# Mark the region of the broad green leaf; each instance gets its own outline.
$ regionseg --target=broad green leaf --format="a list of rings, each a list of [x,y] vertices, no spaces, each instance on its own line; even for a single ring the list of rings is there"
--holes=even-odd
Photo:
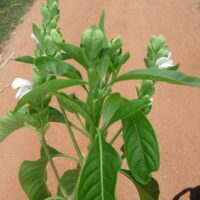
[[[78,191],[78,195],[77,199],[80,200],[92,200],[96,199],[101,200],[115,200],[115,189],[118,171],[119,171],[121,164],[121,160],[118,154],[117,153],[110,144],[107,143],[101,135],[99,135],[94,141],[91,148],[85,164],[80,176]]]
[[[28,125],[35,127],[37,127],[37,125],[38,121],[31,116],[26,108],[23,108],[14,113],[15,112],[10,112],[0,117],[0,142],[1,142],[8,136],[15,131]],[[50,106],[48,113],[48,121],[51,122],[59,122],[64,123],[63,117],[61,113],[55,109],[51,107]]]
[[[140,198],[140,200],[157,200],[159,199],[159,195],[160,191],[159,192],[159,187],[158,183],[155,179],[151,178],[151,180],[147,185],[143,185],[136,181],[133,176],[131,172],[131,171],[123,169],[121,169],[120,172],[128,178],[128,179],[134,183],[138,191]]]
[[[84,32],[81,39],[81,44],[88,58],[93,61],[97,58],[104,46],[105,42],[104,34],[99,27],[95,26],[93,26],[88,28],[87,28]]]
[[[167,82],[175,84],[185,85],[195,87],[200,87],[200,78],[189,76],[186,75],[181,72],[177,71],[172,71],[160,69],[153,69],[147,68],[149,69],[142,69],[134,70],[125,74],[122,75],[112,81],[112,83],[128,80],[138,80],[142,79],[147,80],[151,80]]]
[[[80,80],[73,79],[69,80],[54,80],[46,82],[43,84],[39,86],[34,88],[21,99],[18,102],[14,110],[15,113],[20,108],[25,105],[25,104],[30,102],[37,97],[38,98],[43,96],[50,92],[51,93],[52,91],[52,93],[58,90],[68,87],[79,85],[85,85],[86,83],[87,82]]]
[[[120,106],[122,98],[119,93],[113,93],[115,94],[111,94],[106,100],[103,107],[102,111],[103,121],[104,125],[109,124],[111,120]]]
[[[142,109],[148,106],[149,106],[150,102],[148,99],[133,100],[129,100],[122,98],[121,99],[120,106],[118,110],[117,110],[115,114],[112,118],[110,122],[111,123],[113,123],[119,120],[121,120],[133,115],[134,114],[141,110]]]
[[[47,157],[46,157],[43,149],[41,149],[41,158],[35,161],[24,161],[21,166],[19,172],[19,179],[22,187],[27,196],[28,196],[29,200],[43,200],[46,198],[51,197],[51,195],[49,191],[46,183],[47,179],[46,166],[47,168],[48,161]],[[54,148],[50,146],[48,146],[49,152],[52,157],[63,156],[63,154]]]
[[[51,196],[46,184],[46,168],[48,161],[46,157],[43,157],[36,161],[24,161],[21,166],[20,169],[19,174],[19,178],[21,185],[29,200],[43,200],[46,198]]]
[[[149,106],[150,105],[150,101],[147,99],[128,100],[122,97],[116,93],[116,94],[111,95],[106,101],[103,108],[103,123],[104,121],[103,128],[103,132],[112,124],[117,121],[120,120],[124,119],[128,117]],[[108,110],[110,111],[110,116],[109,113],[107,110]]]
[[[99,21],[99,27],[104,34],[105,36],[105,9],[104,11],[103,9],[102,14]]]
[[[160,163],[160,159],[158,143],[153,129],[150,123],[145,116],[145,115],[140,112],[138,112],[130,117],[123,120],[122,121],[123,127],[124,149],[125,156],[127,160],[128,165],[135,179],[142,184],[147,184],[150,182],[151,178],[151,172],[158,170]]]
[[[65,97],[65,95],[68,99],[69,98],[80,106],[87,112],[89,112],[89,109],[87,104],[76,96],[75,93],[73,93],[69,95],[66,94],[62,92],[60,92],[61,95]],[[69,105],[65,103],[63,105],[65,109],[69,112],[74,113],[78,113],[77,108],[74,109],[69,103]]]
[[[50,107],[49,110],[48,117],[48,121],[51,122],[55,122],[64,123],[64,118],[61,112],[60,112],[56,109],[52,107]]]
[[[72,109],[78,113],[80,113],[86,120],[90,121],[91,124],[93,120],[91,118],[87,110],[84,109],[86,108],[81,105],[83,104],[81,104],[77,101],[75,101],[67,96],[65,93],[65,95],[61,94],[56,94],[56,98],[57,97],[59,102],[64,106],[62,107],[66,107],[63,105],[66,104],[66,105],[71,107]]]
[[[85,54],[84,50],[81,48],[68,43],[60,43],[62,44],[57,44],[68,56],[68,57],[72,58],[82,65],[83,67],[87,69],[90,65],[86,55]]]
[[[69,170],[64,173],[61,178],[62,185],[64,185],[66,190],[69,195],[71,195],[74,190],[75,187],[77,183],[79,176],[79,170],[75,169],[73,170]],[[62,194],[60,190],[60,187],[58,187],[57,191],[57,195],[60,196],[62,196]]]
[[[71,65],[63,61],[59,60],[49,57],[41,57],[35,60],[35,64],[39,70],[40,75],[43,76],[55,76],[59,75],[74,79],[82,79],[80,72]]]
[[[18,57],[14,60],[17,61],[31,64],[35,63],[34,62],[34,58],[30,56],[21,56],[23,57]]]
[[[60,152],[56,149],[55,148],[48,145],[47,146],[48,150],[51,156],[53,157],[57,156],[55,157],[62,157],[63,156],[64,158],[64,154]],[[40,153],[41,157],[45,157],[46,155],[44,150],[45,149],[41,147],[41,149]]]
[[[10,112],[1,117],[0,118],[0,142],[1,142],[8,136],[13,132],[20,128],[24,127],[24,125],[26,117],[25,113],[25,109],[22,109],[15,113]]]

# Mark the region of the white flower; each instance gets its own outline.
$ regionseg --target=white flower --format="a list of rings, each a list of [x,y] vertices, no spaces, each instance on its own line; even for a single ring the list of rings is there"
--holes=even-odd
[[[18,90],[15,97],[17,98],[15,99],[21,98],[30,91],[32,90],[32,83],[29,81],[22,78],[18,78],[20,77],[17,78],[13,81],[11,85],[13,89],[18,89]]]
[[[157,59],[156,64],[158,67],[158,68],[162,69],[166,69],[174,66],[174,63],[172,59],[171,58],[172,55],[171,52],[169,52],[168,57],[159,57],[161,58]]]
[[[38,44],[39,42],[34,33],[32,33],[31,36],[32,40],[33,38]]]
[[[151,104],[153,104],[154,100],[152,96],[150,99],[149,99]]]

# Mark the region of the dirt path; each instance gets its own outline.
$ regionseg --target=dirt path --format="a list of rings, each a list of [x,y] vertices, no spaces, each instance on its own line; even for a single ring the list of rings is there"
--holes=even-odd
[[[166,36],[170,49],[173,53],[175,60],[180,62],[182,71],[192,75],[200,76],[200,11],[198,8],[198,1],[194,0],[170,0],[166,1],[154,0],[143,0],[137,1],[129,0],[125,1],[121,0],[60,0],[61,16],[60,25],[66,39],[70,41],[78,44],[80,35],[85,28],[97,21],[102,9],[105,8],[107,13],[106,22],[106,29],[109,37],[119,35],[123,38],[125,50],[130,50],[132,58],[124,68],[124,70],[132,69],[136,66],[143,66],[143,58],[146,53],[146,47],[149,37],[154,34],[162,34]],[[174,195],[186,187],[192,187],[200,184],[200,94],[200,90],[186,87],[177,87],[173,85],[163,84],[158,84],[155,99],[154,107],[150,116],[156,130],[160,144],[161,154],[161,164],[160,171],[154,175],[160,183],[161,195],[160,200],[171,200]],[[28,130],[21,130],[14,134],[0,145],[0,199],[13,200],[25,200],[26,198],[21,189],[17,178],[18,170],[22,160],[37,159],[39,154],[37,137]],[[40,15],[39,10],[42,0],[37,0],[30,12],[26,14],[23,23],[19,25],[13,34],[8,46],[8,53],[16,52],[16,56],[32,54],[34,42],[30,38],[32,22],[40,22]],[[0,71],[0,88],[2,88],[18,76],[31,79],[31,71],[30,66],[12,61],[7,65],[5,69]],[[48,136],[49,143],[63,151],[71,152],[73,149],[70,144],[63,127],[53,125]],[[126,180],[120,177],[119,182],[118,192],[120,200],[138,200],[137,194],[133,194],[135,191],[134,187]],[[14,91],[9,89],[0,96],[0,114],[4,113],[15,106]],[[128,97],[132,97],[135,95],[134,84],[125,84],[115,87],[120,90]],[[61,173],[67,166],[72,168],[74,164],[64,161],[56,161]],[[53,183],[54,179],[52,178],[48,181],[51,187],[55,192],[55,187]],[[83,145],[82,138],[78,137],[79,142]],[[187,200],[187,197],[181,199]]]

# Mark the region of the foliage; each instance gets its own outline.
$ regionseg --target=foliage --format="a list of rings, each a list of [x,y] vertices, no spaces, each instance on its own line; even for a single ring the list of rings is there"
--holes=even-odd
[[[157,61],[169,59],[170,53],[163,36],[154,36],[150,39],[145,60],[145,68],[135,70],[119,75],[122,66],[129,58],[131,54],[122,52],[122,41],[119,36],[108,40],[105,33],[104,22],[105,12],[103,12],[98,25],[94,25],[86,29],[81,37],[80,46],[73,45],[63,39],[61,32],[57,26],[57,22],[60,16],[57,0],[49,0],[42,7],[43,24],[41,28],[34,24],[33,33],[36,38],[37,44],[34,56],[23,56],[15,60],[33,65],[33,88],[17,102],[15,110],[0,118],[0,142],[14,131],[25,126],[35,130],[42,147],[41,156],[35,161],[24,161],[21,166],[19,176],[20,182],[25,193],[30,200],[58,199],[65,200],[113,200],[118,199],[116,192],[117,174],[122,173],[136,186],[141,200],[159,200],[159,187],[157,181],[152,178],[152,172],[158,171],[160,164],[159,148],[154,129],[146,115],[151,111],[153,102],[152,98],[155,92],[155,85],[159,81],[195,87],[200,87],[200,78],[188,76],[178,71],[178,64],[166,67],[159,66]],[[65,123],[78,158],[63,154],[47,144],[45,138],[51,122]],[[130,80],[142,80],[141,85],[136,87],[138,97],[134,99],[128,99],[117,92],[113,92],[112,88],[115,83]],[[67,171],[60,177],[54,164],[53,158],[61,156],[76,161],[78,167]],[[53,197],[48,188],[46,167],[49,162],[58,183],[57,197]],[[88,138],[88,152],[86,156],[81,152],[74,135],[74,128]],[[76,93],[70,94],[61,89],[73,86],[80,87],[86,94],[86,99],[79,97]],[[118,122],[121,126],[112,139],[108,141],[109,127]],[[116,150],[113,144],[121,134],[123,139],[123,144],[120,152]],[[81,72],[68,62],[73,59],[83,67]],[[68,116],[70,112],[80,121],[78,125],[69,120]],[[57,99],[59,108],[51,108],[51,100],[53,96]],[[86,81],[82,77],[83,69],[87,74]],[[120,168],[125,161],[129,169]]]

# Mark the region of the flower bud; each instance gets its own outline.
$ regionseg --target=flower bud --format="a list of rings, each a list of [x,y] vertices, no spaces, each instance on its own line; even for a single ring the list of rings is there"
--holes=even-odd
[[[89,28],[83,33],[81,40],[81,45],[84,49],[87,56],[89,58],[92,60],[96,59],[100,53],[103,48],[105,44],[105,38],[103,32],[100,30],[101,29],[95,26],[93,26]]]
[[[111,51],[111,52],[115,52],[116,51],[120,52],[122,45],[122,40],[120,36],[119,36],[115,38],[114,38],[110,41]]]
[[[62,43],[63,40],[61,35],[60,32],[59,33],[56,29],[52,29],[50,33],[50,35],[53,41],[57,43]]]

